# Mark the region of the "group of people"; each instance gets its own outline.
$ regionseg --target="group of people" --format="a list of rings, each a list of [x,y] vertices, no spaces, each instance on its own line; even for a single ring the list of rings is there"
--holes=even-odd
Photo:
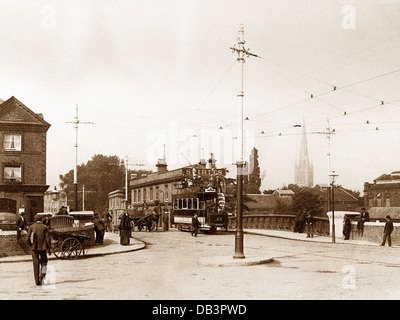
[[[390,215],[386,215],[385,220],[386,220],[383,232],[383,237],[382,241],[381,246],[385,246],[386,241],[387,241],[389,246],[391,246],[391,234],[394,228],[392,220]],[[357,222],[357,229],[360,233],[362,236],[364,232],[364,226],[365,222],[369,222],[370,221],[369,214],[365,209],[366,208],[362,208],[360,215]],[[351,221],[349,216],[345,215],[344,218],[343,232],[344,236],[344,240],[348,240],[350,235],[351,229]]]
[[[314,217],[303,209],[301,213],[296,214],[294,232],[303,233],[305,230],[307,234],[307,238],[312,238],[314,235]],[[387,214],[384,230],[383,240],[382,241],[381,246],[384,246],[387,240],[389,246],[391,246],[391,234],[393,230],[393,223],[390,216]],[[369,212],[364,208],[362,208],[359,216],[357,219],[357,230],[362,236],[364,232],[364,223],[370,221]],[[350,216],[344,214],[343,225],[343,240],[350,240],[350,234],[352,229],[351,220]]]
[[[357,229],[361,236],[363,235],[364,231],[364,226],[365,222],[369,222],[370,221],[369,212],[364,208],[362,208],[360,214],[360,215],[357,220]],[[352,227],[351,226],[351,221],[350,217],[346,214],[343,218],[343,232],[344,240],[349,240]]]
[[[307,238],[313,238],[314,236],[314,219],[313,215],[309,213],[304,209],[303,209],[301,213],[296,213],[294,232],[297,233],[303,233],[305,230],[307,234]]]

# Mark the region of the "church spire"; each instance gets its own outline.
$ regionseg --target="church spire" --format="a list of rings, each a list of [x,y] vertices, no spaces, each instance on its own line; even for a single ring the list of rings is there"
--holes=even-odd
[[[303,116],[302,135],[301,143],[300,156],[300,160],[307,160],[307,164],[308,162],[308,149],[306,132],[305,117]]]
[[[295,163],[295,176],[294,183],[300,186],[313,187],[313,166],[309,159],[308,154],[307,136],[306,132],[305,117],[303,116],[302,134],[300,150],[300,155],[299,159]]]

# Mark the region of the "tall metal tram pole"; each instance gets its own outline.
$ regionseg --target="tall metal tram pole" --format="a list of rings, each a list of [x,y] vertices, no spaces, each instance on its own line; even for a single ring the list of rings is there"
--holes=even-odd
[[[238,60],[240,64],[241,70],[240,87],[240,91],[237,96],[240,98],[241,107],[239,123],[240,129],[240,157],[236,164],[237,166],[237,204],[236,221],[235,244],[235,252],[233,258],[237,259],[241,259],[245,258],[244,252],[243,239],[243,195],[243,185],[244,163],[245,165],[244,156],[243,124],[244,112],[244,92],[243,88],[244,78],[244,68],[245,56],[250,57],[250,56],[259,57],[254,54],[249,52],[249,49],[244,48],[245,41],[244,40],[244,28],[242,24],[239,31],[238,44],[238,49],[235,45],[231,48],[233,52],[238,54]]]
[[[335,243],[335,231],[334,208],[334,186],[332,181],[330,180],[335,179],[336,179],[337,175],[334,174],[334,171],[331,171],[331,135],[335,134],[335,129],[331,129],[330,125],[329,118],[327,118],[326,125],[326,130],[321,132],[313,132],[311,133],[318,134],[324,134],[328,140],[328,149],[327,153],[328,161],[328,190],[327,194],[328,206],[327,210],[333,211],[332,212],[332,242]]]
[[[75,124],[74,129],[75,127],[75,142],[74,146],[75,150],[75,160],[74,181],[74,195],[75,199],[74,203],[75,207],[74,210],[78,212],[78,191],[77,176],[78,156],[78,125],[81,124],[95,124],[92,122],[83,122],[79,120],[78,115],[78,105],[76,105],[76,116],[74,117],[75,121],[73,122],[66,122]]]

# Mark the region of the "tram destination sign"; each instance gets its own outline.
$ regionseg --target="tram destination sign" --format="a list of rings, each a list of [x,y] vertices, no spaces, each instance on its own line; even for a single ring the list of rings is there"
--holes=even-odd
[[[183,175],[186,176],[190,176],[192,177],[196,175],[199,176],[205,176],[220,175],[225,176],[226,172],[226,169],[224,168],[216,169],[218,168],[183,168],[182,171]]]

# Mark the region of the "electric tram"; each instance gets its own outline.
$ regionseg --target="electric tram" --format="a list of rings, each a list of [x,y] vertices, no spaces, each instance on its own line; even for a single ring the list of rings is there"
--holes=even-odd
[[[180,188],[175,189],[172,198],[173,204],[172,208],[171,223],[181,231],[190,231],[192,227],[192,218],[196,213],[200,223],[199,230],[215,232],[219,228],[223,228],[227,231],[228,223],[228,214],[225,208],[225,196],[226,190],[225,169],[209,168],[211,169],[197,168],[183,168],[183,174],[184,178]]]

